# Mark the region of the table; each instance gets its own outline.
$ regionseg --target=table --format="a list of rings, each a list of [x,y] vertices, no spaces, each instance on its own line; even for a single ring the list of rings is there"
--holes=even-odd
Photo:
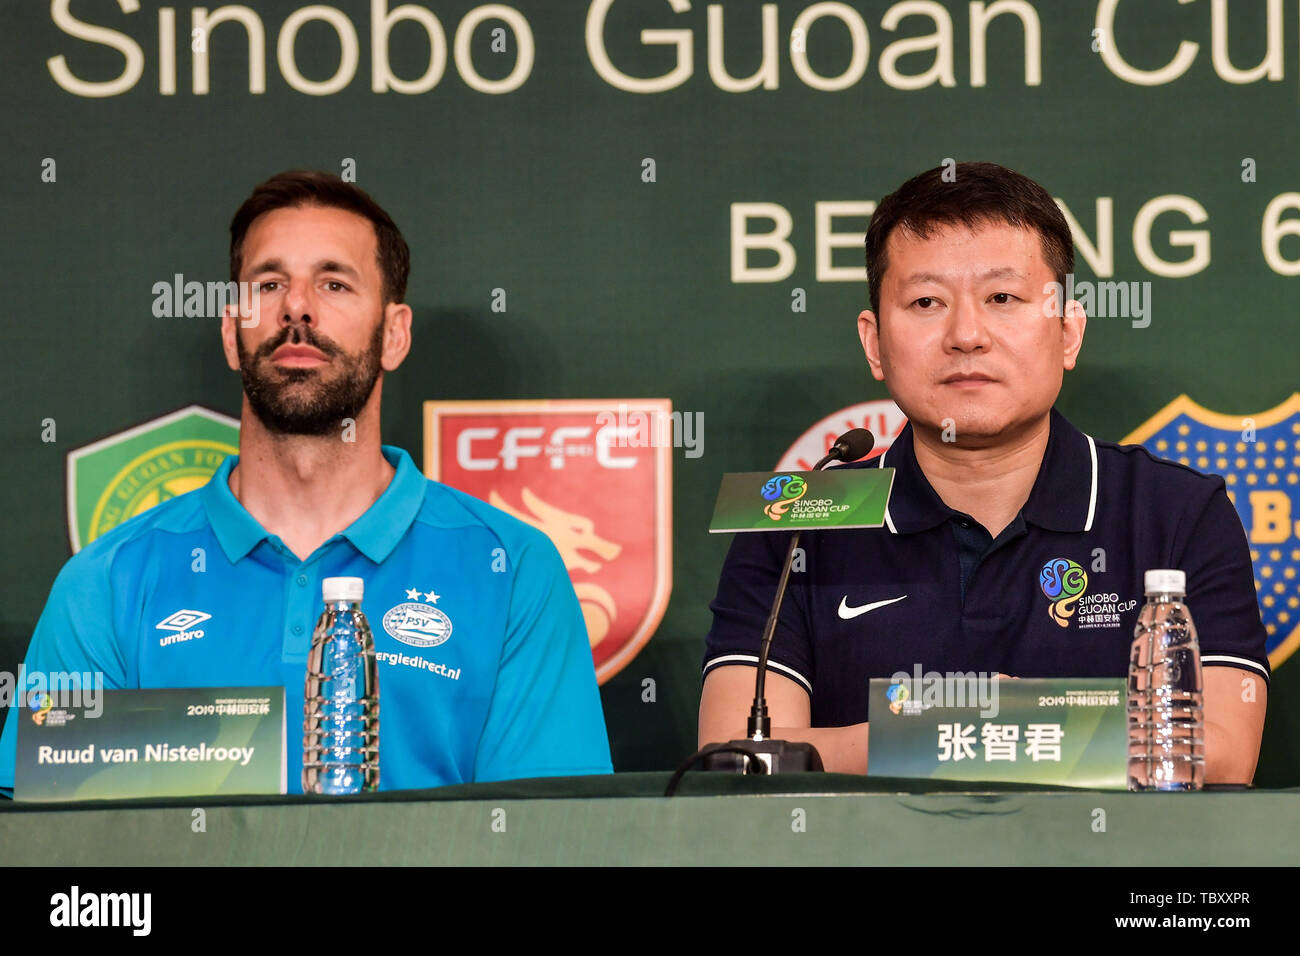
[[[267,865],[696,865],[1044,865],[1048,866],[1167,865],[1294,865],[1300,861],[1300,789],[1180,794],[1149,794],[893,780],[834,774],[758,776],[691,774],[674,797],[662,797],[668,773],[632,773],[476,784],[344,798],[268,797],[186,798],[31,806],[0,799],[0,866]],[[194,832],[195,809],[202,810],[206,832]]]

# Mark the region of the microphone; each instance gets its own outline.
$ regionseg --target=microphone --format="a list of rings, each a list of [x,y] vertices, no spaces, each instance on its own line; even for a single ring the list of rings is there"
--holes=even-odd
[[[796,529],[792,534],[773,602],[763,633],[759,661],[756,670],[755,695],[747,723],[746,739],[705,746],[680,767],[676,779],[691,765],[699,761],[705,770],[721,770],[743,773],[765,773],[823,771],[824,765],[814,745],[805,742],[770,740],[771,723],[764,694],[769,653],[801,533]],[[871,432],[863,428],[855,428],[841,435],[812,470],[821,470],[832,461],[855,462],[870,452],[876,442]]]
[[[874,446],[875,441],[874,436],[870,431],[864,428],[855,428],[839,436],[826,455],[811,470],[820,470],[832,461],[854,462],[860,459],[869,453]]]

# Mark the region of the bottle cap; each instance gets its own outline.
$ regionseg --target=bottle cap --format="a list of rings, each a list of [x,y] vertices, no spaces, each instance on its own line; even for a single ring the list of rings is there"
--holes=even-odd
[[[1186,591],[1186,576],[1184,571],[1173,569],[1156,569],[1146,571],[1144,575],[1144,589],[1146,594],[1161,593],[1174,593],[1185,596]]]
[[[341,601],[354,602],[359,602],[363,599],[364,581],[361,577],[329,577],[322,580],[322,588],[324,601],[328,603]]]

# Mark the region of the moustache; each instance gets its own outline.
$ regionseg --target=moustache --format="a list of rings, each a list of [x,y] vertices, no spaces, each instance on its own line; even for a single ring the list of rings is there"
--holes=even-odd
[[[341,353],[339,347],[330,340],[316,335],[307,325],[292,325],[285,328],[276,336],[264,343],[258,348],[256,357],[260,359],[269,358],[277,349],[286,344],[304,344],[319,350],[326,358],[331,358]]]

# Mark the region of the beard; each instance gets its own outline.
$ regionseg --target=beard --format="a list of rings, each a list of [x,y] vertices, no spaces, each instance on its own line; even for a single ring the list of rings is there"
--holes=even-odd
[[[340,433],[344,419],[355,420],[370,398],[381,371],[383,324],[380,320],[365,350],[356,355],[349,355],[332,340],[315,334],[310,327],[298,324],[284,328],[280,334],[265,342],[253,353],[248,352],[237,334],[236,343],[244,391],[252,411],[268,430],[274,434],[318,437]],[[278,368],[270,361],[271,355],[284,344],[308,345],[320,351],[330,364],[311,368]]]

